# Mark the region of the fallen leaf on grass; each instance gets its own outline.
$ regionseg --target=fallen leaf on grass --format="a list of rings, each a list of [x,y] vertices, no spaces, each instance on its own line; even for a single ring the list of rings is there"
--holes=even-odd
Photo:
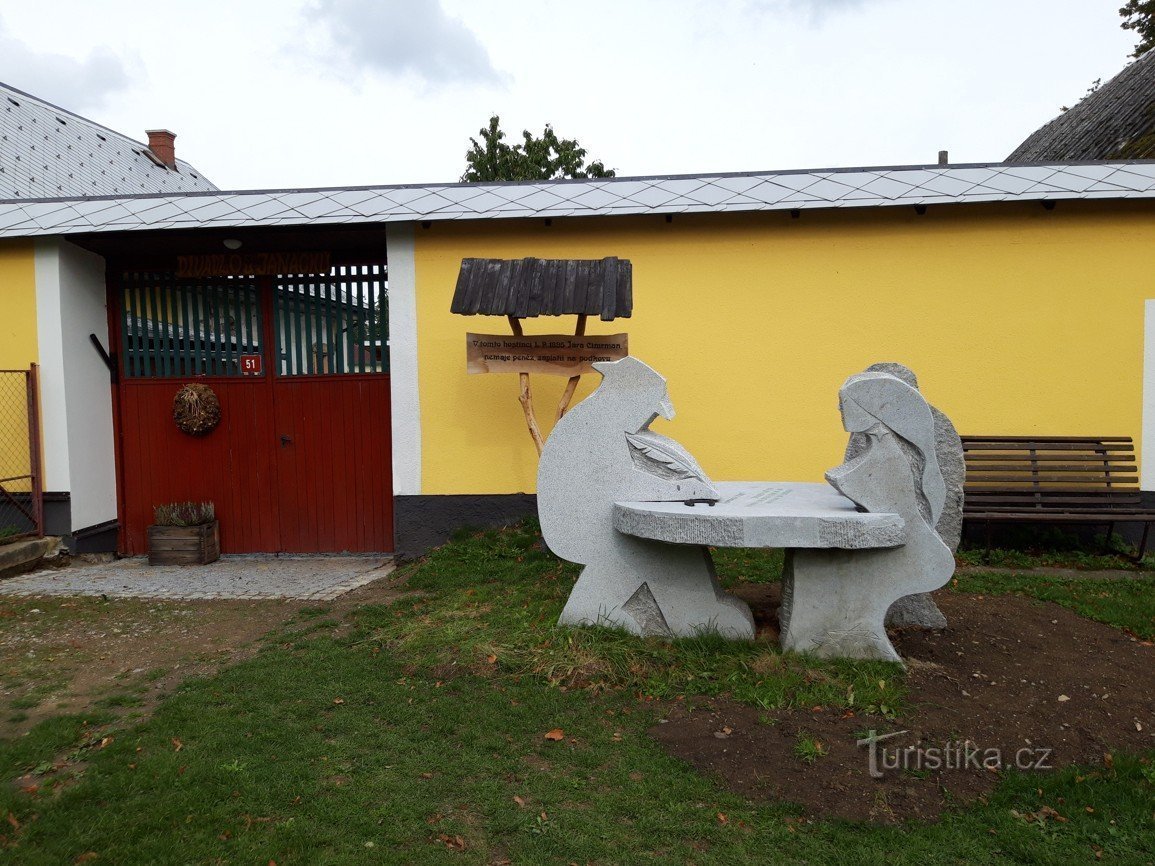
[[[1105,766],[1109,769],[1113,769],[1114,760],[1113,758],[1113,754],[1108,752],[1103,754],[1103,762]]]
[[[174,748],[174,751],[178,752],[183,749],[183,743],[179,738],[171,738],[171,742]]]
[[[513,798],[514,802],[521,808],[525,808],[527,804],[525,799],[519,796],[515,795]]]
[[[560,741],[564,739],[564,731],[559,728],[555,728],[544,734],[544,739],[550,741]]]
[[[107,737],[102,738],[99,744],[99,748],[103,749],[113,742],[114,738],[110,736],[105,736]]]
[[[12,812],[8,812],[6,818],[7,821],[14,829],[18,830],[21,826],[19,821]]]
[[[333,699],[333,704],[336,705],[340,705],[345,703],[345,699],[338,697]]]
[[[77,856],[73,861],[74,864],[80,864],[90,862],[98,859],[98,854],[93,851],[88,851]]]
[[[725,813],[717,812],[717,819],[719,823],[724,825],[729,823],[728,817]]]
[[[497,657],[494,653],[487,656],[486,660],[488,664],[495,664],[497,661]]]
[[[447,834],[441,834],[438,839],[448,848],[461,851],[465,850],[466,844],[463,838],[459,835],[451,836]]]

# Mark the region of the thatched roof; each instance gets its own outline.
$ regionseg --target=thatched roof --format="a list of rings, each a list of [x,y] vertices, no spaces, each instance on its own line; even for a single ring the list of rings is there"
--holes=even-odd
[[[1096,160],[1131,160],[1155,158],[1155,49],[1126,67],[1112,79],[1033,133],[1005,160],[1009,163],[1062,162]]]
[[[529,258],[508,260],[471,258],[463,259],[451,307],[452,313],[510,316],[521,318],[545,315],[598,315],[604,321],[630,317],[632,312],[632,266],[629,260],[608,257],[601,260],[548,260]]]

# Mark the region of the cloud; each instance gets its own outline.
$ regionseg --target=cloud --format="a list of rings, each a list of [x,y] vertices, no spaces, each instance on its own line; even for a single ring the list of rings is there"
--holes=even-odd
[[[829,16],[862,8],[871,3],[877,4],[886,0],[752,0],[752,4],[758,11],[765,12],[785,11],[804,14],[814,26],[821,25]]]
[[[332,42],[330,57],[337,56],[360,69],[370,68],[390,74],[412,73],[431,83],[470,82],[492,83],[500,80],[487,51],[474,33],[461,21],[448,15],[437,0],[315,0],[308,13],[328,29]]]
[[[56,53],[36,51],[6,31],[0,19],[0,80],[40,98],[72,111],[78,112],[102,106],[110,96],[127,88],[132,80],[123,60],[107,48],[97,48],[81,59]]]

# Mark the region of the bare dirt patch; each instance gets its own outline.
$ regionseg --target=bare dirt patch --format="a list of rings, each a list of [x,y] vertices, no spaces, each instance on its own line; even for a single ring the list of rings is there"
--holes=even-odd
[[[650,732],[668,751],[746,797],[797,802],[812,815],[884,822],[935,818],[951,805],[970,801],[992,789],[1000,774],[981,765],[992,749],[997,749],[1005,766],[1013,766],[1020,755],[1028,764],[1043,756],[1050,767],[1103,764],[1115,749],[1136,752],[1155,748],[1155,647],[1054,604],[1009,596],[974,596],[940,592],[939,603],[951,625],[944,633],[908,632],[895,635],[895,645],[908,663],[908,704],[899,716],[892,719],[835,708],[763,711],[722,699],[690,701],[671,705],[666,721]],[[871,728],[880,734],[908,731],[877,745],[892,756],[906,747],[919,747],[923,752],[908,754],[898,769],[882,769],[882,779],[868,773],[868,749],[855,744]],[[930,748],[941,749],[948,743],[962,747],[951,762],[963,767],[929,769]],[[765,607],[755,618],[773,628]],[[765,592],[754,603],[768,604],[775,600]],[[965,759],[967,742],[979,759]]]
[[[310,623],[301,613],[338,619],[338,631],[345,629],[345,614],[358,604],[390,602],[401,593],[391,579],[381,579],[329,602],[262,600],[164,600],[79,597],[0,598],[0,739],[20,735],[47,717],[98,710],[146,715],[160,698],[189,677],[209,675],[254,653],[262,636],[298,618],[303,629]]]

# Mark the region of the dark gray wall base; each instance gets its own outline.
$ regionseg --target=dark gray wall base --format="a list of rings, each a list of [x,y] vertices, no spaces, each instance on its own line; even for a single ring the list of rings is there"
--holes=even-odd
[[[72,525],[70,496],[69,492],[44,492],[44,535],[61,537],[63,545],[73,554],[117,552],[119,524],[115,520],[84,528],[73,530]]]
[[[509,525],[529,516],[536,516],[536,496],[531,494],[483,495],[398,496],[394,498],[395,557],[401,561],[419,556],[444,543],[459,529],[468,528],[486,529]]]
[[[66,538],[65,542],[73,554],[104,553],[116,553],[118,546],[119,523],[115,520],[78,530],[72,533],[70,538]]]
[[[66,492],[44,492],[43,497],[44,535],[58,536],[65,540],[71,535],[71,513],[70,494]]]

